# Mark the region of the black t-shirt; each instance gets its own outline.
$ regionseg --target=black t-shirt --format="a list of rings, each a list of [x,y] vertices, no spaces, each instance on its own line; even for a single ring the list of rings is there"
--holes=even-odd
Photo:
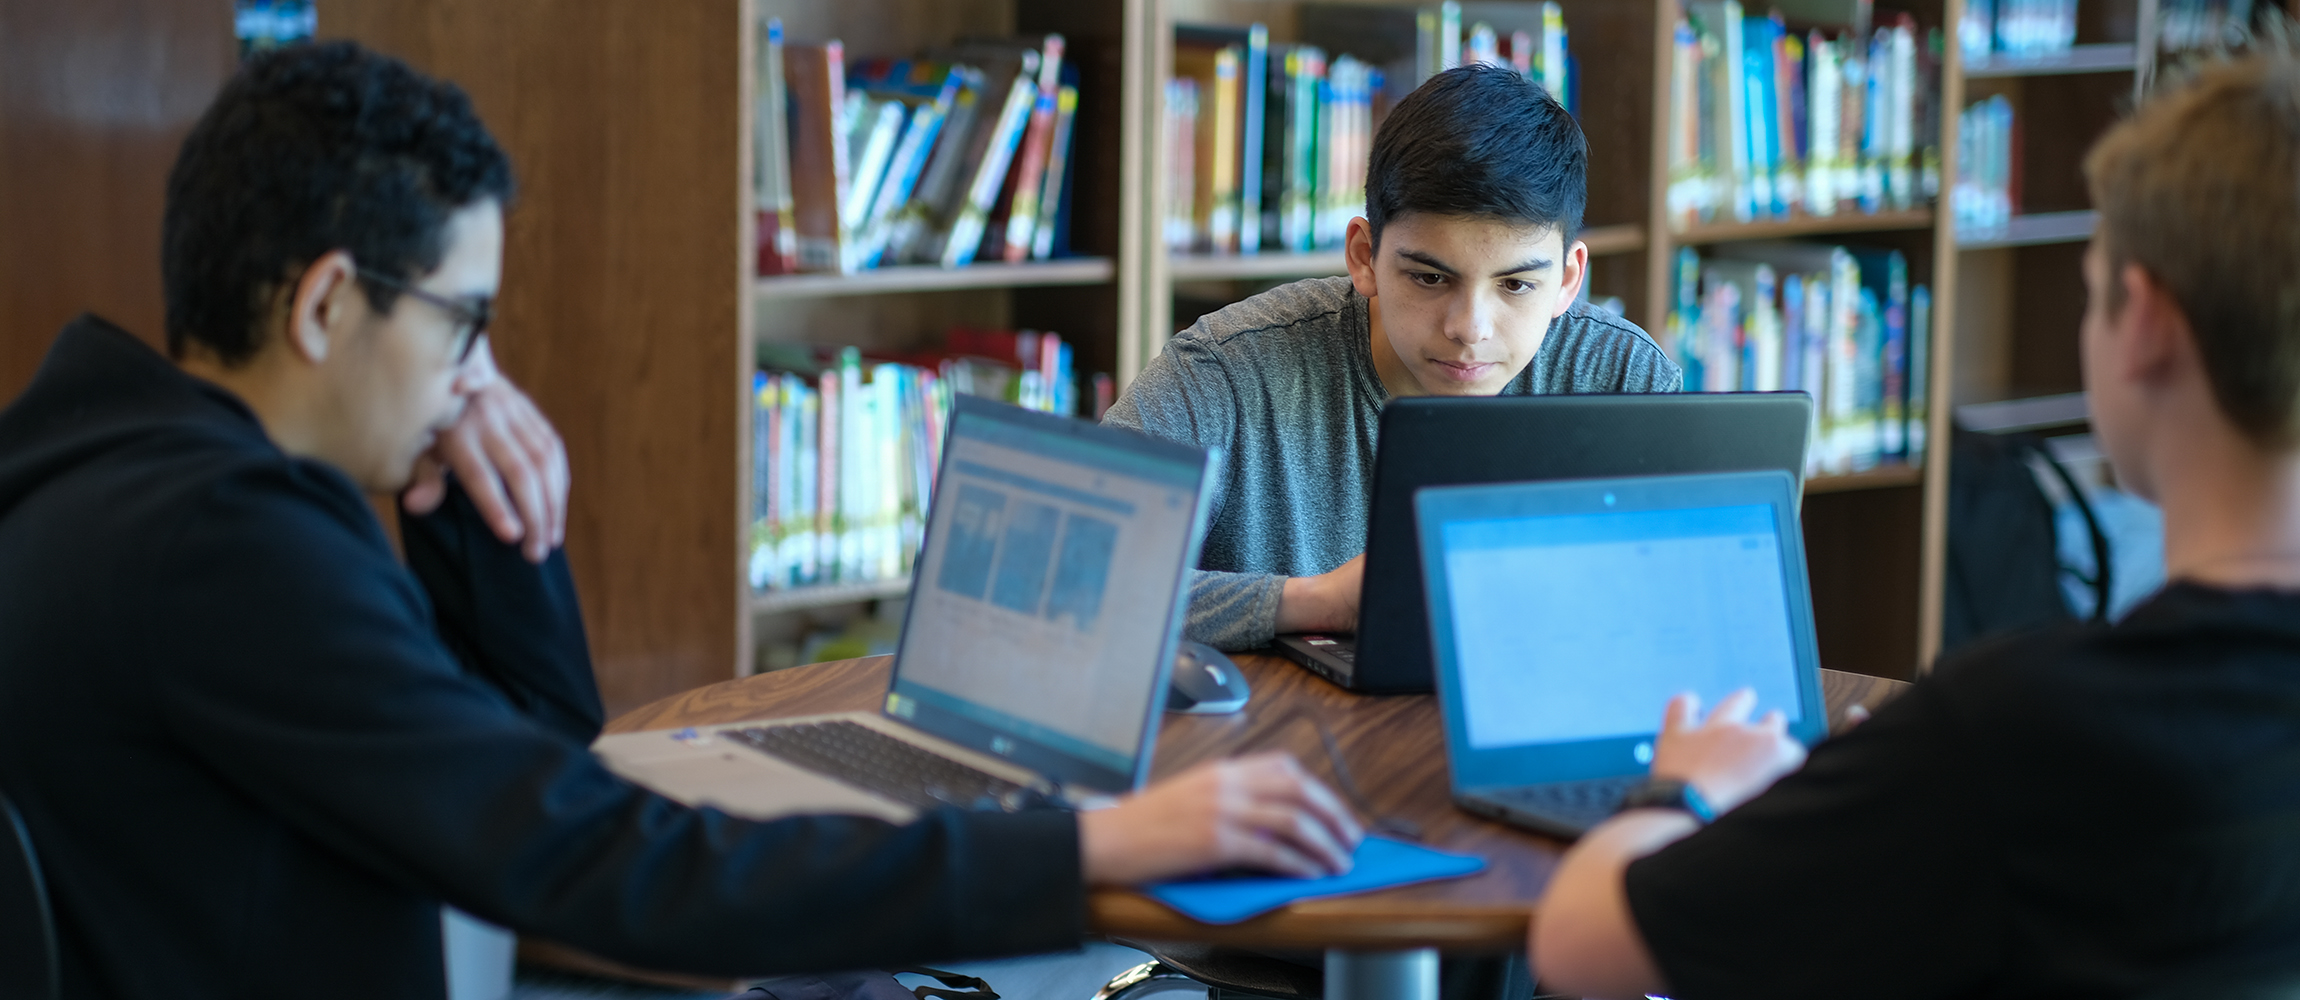
[[[1658,965],[1678,1000],[1744,997],[2230,997],[2300,994],[2300,593],[2230,591],[2175,585],[2113,627],[2068,627],[1989,645],[1953,659],[1857,729],[1816,747],[1805,767],[1709,827],[1628,866],[1627,900]]]

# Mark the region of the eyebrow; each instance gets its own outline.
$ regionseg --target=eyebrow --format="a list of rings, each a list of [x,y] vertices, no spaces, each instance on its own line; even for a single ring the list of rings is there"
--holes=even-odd
[[[1426,252],[1410,249],[1400,249],[1396,251],[1399,257],[1414,261],[1450,276],[1459,276],[1459,272]],[[1533,256],[1524,260],[1513,266],[1496,271],[1492,276],[1497,278],[1532,271],[1544,271],[1553,266],[1553,260]]]

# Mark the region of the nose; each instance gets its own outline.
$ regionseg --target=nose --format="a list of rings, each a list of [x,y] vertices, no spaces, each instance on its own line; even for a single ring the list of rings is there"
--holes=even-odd
[[[1460,344],[1474,346],[1492,338],[1492,306],[1486,294],[1474,287],[1464,287],[1453,299],[1449,305],[1443,329],[1446,337]]]

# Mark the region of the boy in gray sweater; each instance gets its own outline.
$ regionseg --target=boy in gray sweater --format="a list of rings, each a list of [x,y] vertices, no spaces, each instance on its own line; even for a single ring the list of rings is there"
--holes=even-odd
[[[1588,247],[1575,239],[1586,199],[1587,144],[1576,122],[1553,98],[1514,72],[1476,64],[1439,74],[1397,104],[1378,131],[1369,157],[1365,217],[1350,222],[1345,253],[1349,275],[1283,285],[1204,317],[1152,359],[1104,421],[1190,444],[1223,449],[1224,461],[1189,612],[1188,637],[1229,650],[1263,645],[1277,633],[1355,630],[1380,409],[1393,396],[1677,392],[1683,373],[1640,328],[1600,310],[1576,305],[1588,263]]]

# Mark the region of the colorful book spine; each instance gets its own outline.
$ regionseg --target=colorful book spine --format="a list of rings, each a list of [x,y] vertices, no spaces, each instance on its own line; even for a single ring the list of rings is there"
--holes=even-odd
[[[1849,204],[1864,212],[1909,209],[1930,201],[1940,184],[1937,121],[1939,31],[1923,32],[1907,14],[1892,15],[1866,34],[1846,29],[1833,36],[1820,29],[1792,34],[1778,14],[1751,17],[1736,0],[1691,0],[1672,32],[1668,64],[1666,218],[1679,231],[1696,224],[1837,213]]]
[[[1807,474],[1854,472],[1885,463],[1923,463],[1932,319],[1930,290],[1909,283],[1907,262],[1899,252],[1799,243],[1733,244],[1706,258],[1691,248],[1681,249],[1673,270],[1674,306],[1664,322],[1663,346],[1685,371],[1688,391],[1803,391],[1815,399]]]

